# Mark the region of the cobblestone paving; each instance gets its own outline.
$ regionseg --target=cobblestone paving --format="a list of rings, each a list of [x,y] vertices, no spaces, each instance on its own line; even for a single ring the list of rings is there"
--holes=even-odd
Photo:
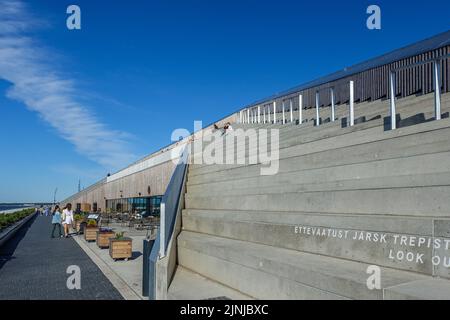
[[[0,299],[21,299],[44,300],[50,299],[61,300],[98,300],[123,299],[120,294],[72,238],[50,238],[52,226],[50,217],[40,216],[34,218],[16,234],[14,238],[0,248]],[[71,274],[66,273],[67,268],[72,265],[79,266],[81,271],[81,290],[68,290],[66,283]]]

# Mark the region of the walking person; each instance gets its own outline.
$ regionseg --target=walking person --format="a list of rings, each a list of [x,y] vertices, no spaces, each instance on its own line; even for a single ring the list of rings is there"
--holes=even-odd
[[[55,229],[58,229],[58,237],[63,237],[63,233],[61,227],[61,213],[60,208],[57,204],[52,214],[52,221],[53,229],[51,234],[51,238],[54,238],[54,235]]]
[[[73,214],[72,207],[71,203],[68,203],[63,211],[62,218],[64,229],[64,235],[67,239],[68,238],[70,230],[70,226],[72,225],[73,221]]]

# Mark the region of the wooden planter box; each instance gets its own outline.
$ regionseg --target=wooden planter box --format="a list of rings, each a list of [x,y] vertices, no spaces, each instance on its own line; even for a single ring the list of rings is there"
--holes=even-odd
[[[119,240],[114,238],[110,238],[109,249],[109,251],[111,258],[115,260],[120,259],[125,259],[125,261],[132,257],[132,239],[130,238],[124,238]]]
[[[84,237],[86,241],[96,241],[97,237],[97,231],[100,229],[97,227],[86,227],[84,231]]]
[[[98,247],[103,248],[108,248],[110,244],[109,239],[115,236],[115,232],[111,231],[105,232],[97,231],[97,236],[96,240]]]

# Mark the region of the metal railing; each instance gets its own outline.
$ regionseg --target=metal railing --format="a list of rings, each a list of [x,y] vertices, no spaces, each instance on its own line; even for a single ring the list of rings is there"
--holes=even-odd
[[[395,88],[396,84],[396,72],[403,70],[412,68],[426,64],[431,63],[433,64],[433,80],[435,99],[435,120],[441,120],[441,102],[440,98],[441,94],[441,81],[440,77],[441,61],[445,59],[450,58],[450,54],[435,58],[417,62],[417,63],[410,64],[390,70],[389,75],[389,86],[390,108],[391,130],[397,129],[396,118],[396,92]]]
[[[156,262],[166,256],[168,246],[173,234],[176,219],[181,205],[180,200],[186,180],[190,148],[190,144],[187,144],[172,175],[170,182],[162,199],[160,213],[160,227],[151,251],[149,259],[149,299],[153,301],[156,297]]]
[[[408,69],[431,63],[433,66],[433,84],[435,100],[434,104],[435,112],[435,120],[441,120],[441,89],[442,83],[440,74],[441,70],[441,64],[443,60],[450,58],[450,54],[446,54],[435,58],[424,60],[399,67],[390,70],[388,79],[389,85],[389,89],[388,93],[390,102],[390,106],[389,111],[392,130],[397,128],[396,119],[396,73]],[[320,125],[320,97],[319,93],[323,91],[329,91],[331,104],[331,121],[335,121],[335,92],[336,86],[319,89],[315,91],[315,96],[316,126]],[[264,113],[262,122],[260,115],[260,106],[249,108],[240,112],[240,123],[266,123],[266,115],[265,110],[267,103],[263,107]],[[345,85],[348,83],[349,97],[349,126],[354,126],[355,120],[355,97],[354,80],[349,80]],[[292,98],[282,100],[282,111],[281,115],[283,124],[287,123],[285,112],[285,101],[290,101],[290,118],[292,123],[293,115]],[[268,107],[268,123],[277,123],[277,115],[276,100],[271,103],[273,106],[273,121],[271,121],[270,114],[271,107]],[[299,125],[303,122],[302,116],[303,102],[303,94],[299,93]],[[256,107],[258,111],[256,115]]]
[[[252,107],[239,112],[239,122],[242,123],[252,124],[256,123],[259,124],[263,123],[266,124],[266,105],[267,109],[268,123],[277,124],[277,110],[276,101],[274,101],[269,105],[266,104],[262,106],[263,110],[263,117],[261,117],[261,106]],[[333,87],[316,90],[315,95],[316,122],[316,126],[320,126],[320,97],[319,93],[322,91],[330,91],[331,111],[331,120],[333,123],[336,119],[335,112],[336,103],[335,105],[335,87]],[[284,124],[294,121],[293,104],[293,97],[282,100],[281,123]],[[349,89],[349,125],[353,127],[355,118],[354,113],[354,81],[350,80],[348,83]],[[303,95],[301,92],[298,96],[299,102],[298,112],[299,120],[299,124],[303,124],[303,116],[302,112],[303,108]],[[287,121],[286,116],[286,101],[289,101],[289,113],[290,121]],[[271,121],[271,109],[273,105],[273,121]]]
[[[329,91],[331,104],[331,112],[330,121],[335,123],[336,117],[336,113],[335,92],[336,88],[337,87],[333,86],[329,88],[325,88],[318,90],[316,90],[315,95],[316,122],[316,126],[320,126],[320,91]],[[349,97],[349,126],[353,126],[355,117],[354,114],[354,81],[350,80],[348,83]],[[347,85],[347,83],[343,83],[337,86]]]

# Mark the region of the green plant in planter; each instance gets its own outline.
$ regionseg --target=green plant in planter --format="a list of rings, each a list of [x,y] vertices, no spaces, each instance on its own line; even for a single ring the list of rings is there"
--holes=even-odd
[[[115,235],[115,239],[118,240],[123,240],[124,238],[124,233],[126,232],[117,232]]]
[[[77,221],[79,221],[83,219],[83,216],[80,214],[75,214],[74,216],[74,220]]]
[[[0,214],[0,229],[5,228],[26,217],[35,212],[33,208],[30,209],[26,209],[8,214]]]
[[[88,219],[87,226],[88,227],[97,227],[97,222],[95,220],[91,219],[89,221]]]

